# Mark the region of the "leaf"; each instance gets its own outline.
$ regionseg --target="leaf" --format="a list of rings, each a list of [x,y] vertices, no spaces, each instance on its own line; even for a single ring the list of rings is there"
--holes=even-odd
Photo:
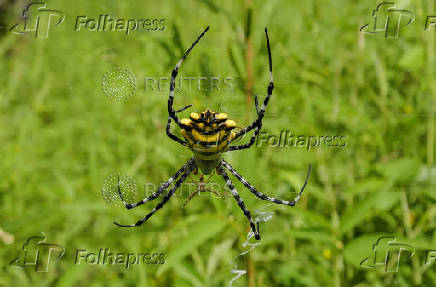
[[[367,197],[348,210],[341,216],[342,220],[339,230],[340,234],[343,234],[349,231],[361,222],[366,219],[375,215],[376,213],[373,211],[384,211],[389,209],[399,201],[400,197],[400,193],[392,191],[377,191],[372,193]]]
[[[400,200],[401,194],[395,191],[391,191],[387,192],[382,192],[378,195],[378,199],[376,203],[376,210],[379,211],[385,211],[389,210]]]
[[[386,185],[386,183],[384,179],[369,177],[370,178],[365,178],[355,183],[353,187],[349,191],[355,194],[363,194],[369,192],[380,190]]]
[[[297,283],[291,286],[320,286],[316,279],[320,278],[315,278],[306,273],[305,276],[301,276],[300,270],[302,269],[301,263],[285,262],[285,263],[280,265],[280,267],[275,271],[277,272],[276,277],[283,283],[295,281]]]
[[[314,242],[320,242],[327,245],[328,244],[335,244],[336,240],[336,238],[331,234],[323,231],[319,231],[315,229],[311,229],[307,231],[296,230],[292,231],[292,236],[293,236],[297,239],[303,239]]]
[[[189,281],[191,283],[190,287],[191,286],[201,287],[205,285],[201,282],[201,281],[196,275],[184,265],[182,264],[178,264],[173,267],[179,276]]]
[[[411,48],[405,50],[403,55],[400,59],[398,63],[401,68],[405,70],[410,70],[419,71],[420,67],[423,67],[425,64],[425,52],[423,48],[419,46],[409,47]]]
[[[158,271],[158,276],[162,274],[167,269],[174,266],[187,255],[192,253],[195,249],[210,238],[214,236],[220,232],[226,225],[226,221],[216,217],[204,216],[198,220],[198,221],[188,228],[188,234],[186,237],[175,243],[168,253],[168,259],[167,263],[161,266]]]
[[[306,221],[307,226],[314,227],[319,227],[328,230],[330,230],[331,226],[331,223],[321,215],[318,213],[305,209],[295,209],[290,212],[296,216],[301,216],[304,221]]]
[[[403,183],[404,184],[409,182],[415,178],[418,173],[421,164],[419,160],[415,158],[400,158],[378,166],[377,168],[383,175],[389,179],[399,183]]]
[[[232,245],[234,241],[234,239],[226,239],[226,240],[219,244],[214,247],[211,252],[208,260],[207,269],[207,276],[209,277],[213,275],[216,270],[216,268],[218,265],[219,260],[220,260],[229,254],[229,251],[231,251]]]

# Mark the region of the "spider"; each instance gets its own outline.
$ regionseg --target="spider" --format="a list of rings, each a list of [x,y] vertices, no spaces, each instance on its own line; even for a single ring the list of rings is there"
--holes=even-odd
[[[237,127],[235,121],[229,119],[227,114],[212,111],[208,109],[199,113],[191,113],[189,118],[178,119],[177,114],[193,105],[189,105],[179,110],[174,110],[173,106],[175,82],[180,66],[194,47],[209,29],[208,26],[193,43],[176,65],[172,72],[168,102],[168,111],[169,115],[166,127],[166,132],[169,137],[183,146],[187,147],[192,151],[193,155],[177,172],[164,183],[150,196],[136,203],[131,204],[125,202],[118,183],[118,195],[126,208],[131,209],[155,199],[171,185],[176,181],[169,191],[163,198],[145,217],[130,225],[124,225],[114,222],[119,227],[131,227],[140,226],[152,216],[157,210],[161,209],[191,173],[197,174],[199,168],[203,174],[208,175],[214,171],[223,177],[231,193],[247,218],[256,239],[260,240],[259,223],[255,224],[243,201],[235,188],[226,171],[227,170],[235,177],[251,192],[260,199],[283,205],[294,206],[298,201],[307,184],[311,168],[310,164],[305,181],[300,191],[293,201],[282,200],[270,197],[260,192],[245,179],[228,163],[222,157],[222,153],[248,148],[252,146],[262,126],[262,122],[266,108],[274,88],[272,70],[272,62],[271,51],[267,29],[265,27],[265,32],[269,63],[270,82],[267,88],[267,95],[259,110],[257,95],[255,98],[255,105],[258,118],[249,125],[237,132],[232,131]],[[235,141],[254,129],[254,133],[248,143],[240,145],[230,145]],[[171,132],[170,128],[172,119],[181,129],[182,139]],[[202,175],[200,175],[200,184],[204,184]]]

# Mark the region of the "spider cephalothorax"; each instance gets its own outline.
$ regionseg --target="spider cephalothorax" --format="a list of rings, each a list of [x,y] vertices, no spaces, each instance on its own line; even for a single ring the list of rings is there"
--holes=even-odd
[[[235,177],[258,198],[278,204],[293,206],[297,203],[307,183],[311,168],[310,164],[304,185],[293,201],[282,200],[270,197],[260,192],[246,180],[221,157],[221,153],[249,148],[253,145],[262,126],[262,122],[266,108],[272,94],[274,87],[272,73],[272,63],[271,50],[267,31],[265,27],[269,65],[270,80],[267,89],[267,94],[260,109],[256,95],[255,104],[258,118],[246,127],[235,133],[233,129],[237,126],[235,122],[228,118],[227,114],[214,112],[208,109],[200,113],[191,113],[189,118],[179,119],[176,114],[188,108],[193,105],[187,106],[179,110],[174,110],[173,106],[175,82],[180,66],[192,49],[208,30],[208,26],[191,46],[176,65],[172,72],[168,102],[168,111],[169,115],[166,128],[166,132],[169,137],[182,145],[188,147],[195,155],[190,159],[166,182],[160,185],[159,189],[150,196],[136,203],[131,204],[125,202],[118,183],[118,193],[126,208],[130,209],[155,199],[174,183],[174,184],[159,204],[143,218],[131,225],[124,225],[114,222],[117,226],[128,227],[139,226],[149,219],[152,215],[164,205],[192,172],[197,173],[199,168],[205,174],[209,174],[215,169],[224,179],[231,193],[249,221],[256,239],[260,239],[259,228],[253,221],[250,213],[246,208],[244,202],[240,197],[226,171],[227,170]],[[252,130],[255,130],[248,143],[240,145],[230,145]],[[172,119],[179,126],[184,140],[172,133],[170,129]],[[197,192],[207,191],[204,186],[203,175],[200,175],[200,188],[189,197],[188,202]]]
[[[227,114],[213,112],[208,109],[200,113],[191,113],[189,119],[184,118],[180,121],[183,128],[181,132],[186,141],[188,147],[192,150],[196,164],[205,175],[210,174],[213,169],[218,167],[221,157],[221,153],[226,152],[228,149],[230,142],[234,139],[236,135],[232,130],[236,127],[236,123],[232,120],[228,118]]]

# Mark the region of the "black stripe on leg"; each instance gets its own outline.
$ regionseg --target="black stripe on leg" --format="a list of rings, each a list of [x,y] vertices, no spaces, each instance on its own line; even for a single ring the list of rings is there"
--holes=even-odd
[[[156,207],[143,218],[135,223],[135,226],[139,226],[141,225],[151,217],[157,211],[163,207],[166,202],[170,199],[175,192],[185,180],[189,174],[193,171],[195,165],[192,165],[188,167],[188,169],[180,178],[171,189],[165,196],[162,201],[158,203]]]
[[[157,204],[155,208],[154,208],[143,218],[139,220],[134,224],[130,225],[126,225],[120,224],[114,221],[113,223],[118,226],[123,227],[133,227],[142,225],[145,221],[146,221],[167,202],[175,192],[185,180],[190,173],[192,172],[195,167],[195,163],[191,163],[186,171],[179,179],[175,184],[165,196],[162,201]]]
[[[185,53],[176,65],[172,71],[172,74],[170,84],[170,89],[168,101],[168,112],[170,117],[180,126],[181,124],[179,119],[176,114],[176,113],[173,108],[174,93],[175,83],[175,79],[178,73],[179,68],[187,56],[193,48],[199,41],[209,29],[209,25],[200,35],[187,51]]]
[[[260,240],[260,234],[259,234],[255,224],[253,221],[249,210],[246,209],[244,202],[240,197],[238,193],[230,179],[225,171],[220,165],[219,170],[221,174],[225,180],[227,185],[231,191],[232,194],[245,215],[248,219],[250,223],[251,228],[255,236],[256,240]]]
[[[244,178],[229,164],[224,160],[222,158],[221,163],[221,165],[225,167],[227,169],[248,189],[259,198],[268,201],[278,204],[288,205],[289,206],[293,206],[297,203],[300,198],[302,193],[306,187],[311,170],[311,165],[309,165],[309,167],[305,182],[302,187],[300,191],[296,197],[293,201],[282,200],[270,197],[260,192],[253,186]]]
[[[230,146],[228,151],[243,149],[250,147],[254,142],[254,140],[259,132],[262,126],[262,122],[266,108],[272,94],[274,87],[272,69],[272,58],[270,44],[268,35],[267,28],[265,28],[266,39],[267,43],[268,57],[269,64],[270,80],[267,90],[267,95],[259,111],[257,103],[255,103],[257,111],[258,118],[252,123],[244,129],[238,132],[232,141],[234,141],[248,132],[255,128],[256,128],[255,132],[251,139],[249,143],[243,145],[235,146]]]
[[[174,140],[178,142],[184,146],[186,146],[186,142],[181,139],[172,133],[170,129],[171,127],[171,116],[169,116],[168,119],[166,127],[166,132],[169,137]],[[184,107],[183,108],[176,111],[174,112],[177,113],[181,112],[191,107],[193,105],[191,104]]]
[[[147,197],[136,203],[130,204],[126,203],[125,206],[127,209],[131,209],[143,204],[147,202],[155,199],[173,183],[175,179],[177,179],[190,165],[194,164],[194,158],[192,158],[186,162],[176,173],[165,182],[160,185],[157,192],[154,192],[151,196]]]

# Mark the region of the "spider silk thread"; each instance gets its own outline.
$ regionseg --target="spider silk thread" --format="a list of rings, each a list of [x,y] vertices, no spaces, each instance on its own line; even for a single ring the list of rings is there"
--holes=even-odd
[[[239,278],[247,273],[247,270],[238,269],[237,265],[235,261],[238,257],[243,256],[248,253],[257,246],[263,244],[259,242],[255,243],[251,243],[250,240],[255,235],[251,229],[247,235],[244,243],[242,243],[242,246],[245,250],[240,253],[231,260],[230,265],[236,266],[229,271],[233,274],[237,274],[229,282],[229,287],[233,287],[233,282]],[[273,204],[268,204],[255,211],[256,216],[254,220],[256,225],[259,222],[266,222],[270,220],[273,216],[274,212],[270,211],[261,211]]]

